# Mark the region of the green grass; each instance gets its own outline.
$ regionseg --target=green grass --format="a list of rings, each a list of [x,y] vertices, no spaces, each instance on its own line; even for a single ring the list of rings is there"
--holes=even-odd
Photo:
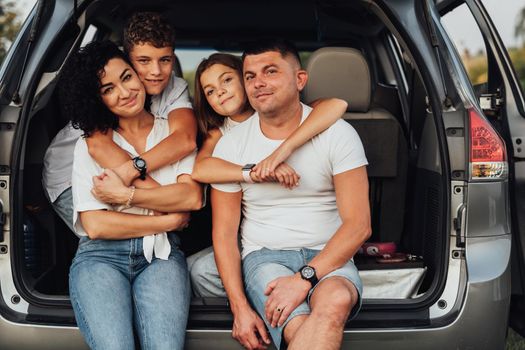
[[[506,350],[525,350],[525,338],[522,337],[517,333],[510,328],[509,329],[506,345]]]

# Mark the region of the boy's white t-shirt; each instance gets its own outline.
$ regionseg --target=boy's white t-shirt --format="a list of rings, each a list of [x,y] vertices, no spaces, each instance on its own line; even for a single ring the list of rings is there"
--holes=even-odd
[[[242,248],[242,257],[260,248],[297,250],[302,248],[323,249],[325,245],[340,226],[342,222],[337,209],[333,177],[338,174],[367,164],[363,147],[357,132],[346,122],[339,120],[327,130],[316,136],[294,152],[286,161],[300,176],[299,186],[291,190],[287,189],[276,183],[262,183],[254,184],[244,183],[212,184],[213,188],[227,192],[243,191],[242,200],[242,209],[244,217],[241,226]],[[222,137],[216,145],[213,156],[241,165],[249,163],[258,163],[269,155],[281,144],[283,140],[273,140],[266,137],[260,129],[259,117],[256,112],[252,117],[237,126]],[[313,109],[303,104],[302,122]]]
[[[64,128],[60,130],[54,138],[46,151],[44,158],[44,167],[42,177],[43,186],[47,193],[50,201],[54,202],[60,195],[63,192],[71,186],[71,177],[73,162],[73,153],[77,141],[83,133],[81,130],[73,128],[70,121]],[[154,115],[163,117],[168,115],[172,110],[180,108],[193,108],[189,97],[187,84],[184,79],[172,75],[168,84],[164,91],[158,95],[152,96],[151,101],[151,111]]]

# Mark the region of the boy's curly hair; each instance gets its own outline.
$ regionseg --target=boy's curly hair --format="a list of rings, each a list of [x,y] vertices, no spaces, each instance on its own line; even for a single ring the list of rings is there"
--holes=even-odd
[[[169,46],[174,47],[175,37],[173,28],[165,17],[155,12],[137,12],[129,18],[126,24],[123,35],[123,45],[125,52],[129,53],[134,45],[143,44],[150,44],[156,48],[160,48]]]
[[[105,66],[112,58],[119,58],[131,65],[127,57],[113,42],[107,41],[91,42],[70,56],[60,74],[59,87],[59,96],[62,113],[71,119],[73,127],[83,130],[83,137],[88,137],[95,131],[105,132],[109,129],[116,129],[118,125],[118,117],[111,112],[103,102],[100,93],[100,79],[104,71]]]

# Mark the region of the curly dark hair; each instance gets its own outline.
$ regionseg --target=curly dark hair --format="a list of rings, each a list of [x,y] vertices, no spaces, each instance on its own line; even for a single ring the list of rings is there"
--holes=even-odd
[[[161,48],[169,46],[174,47],[175,39],[174,29],[173,28],[165,17],[158,13],[152,12],[137,12],[130,17],[126,23],[123,35],[123,46],[125,51],[129,53],[134,45],[143,44],[150,44],[157,48]]]
[[[205,138],[212,129],[218,128],[224,124],[225,116],[222,116],[215,112],[208,102],[205,95],[203,88],[200,81],[201,76],[207,69],[216,64],[220,64],[232,68],[238,75],[241,82],[243,84],[242,73],[242,63],[240,58],[231,54],[219,53],[215,53],[202,61],[197,68],[195,75],[194,96],[194,108],[201,136]],[[247,98],[242,110],[243,112],[252,108]]]
[[[110,129],[116,129],[118,125],[118,117],[111,112],[103,102],[100,93],[100,78],[106,64],[113,58],[119,58],[131,65],[126,55],[111,41],[102,41],[98,42],[91,42],[71,55],[60,73],[59,88],[59,96],[62,113],[70,118],[74,127],[83,131],[83,136],[88,137],[95,131],[105,132]]]

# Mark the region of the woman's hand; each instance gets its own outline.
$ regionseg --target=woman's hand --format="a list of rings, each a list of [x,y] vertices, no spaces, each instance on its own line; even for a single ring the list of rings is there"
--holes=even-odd
[[[263,178],[259,176],[257,172],[251,171],[250,175],[253,181],[257,183],[264,182],[279,182],[279,184],[286,188],[291,189],[299,185],[300,175],[296,173],[294,169],[285,163],[281,163],[276,169]]]
[[[293,189],[295,187],[299,185],[299,181],[300,177],[295,171],[292,167],[285,163],[280,163],[282,164],[278,165],[274,172],[274,176],[279,183],[284,187],[289,189]]]
[[[179,230],[179,231],[189,226],[190,216],[191,215],[187,212],[183,212],[179,213],[170,213],[163,216],[168,220],[168,226],[166,230],[167,231],[172,231]]]
[[[126,204],[131,195],[131,189],[124,184],[122,180],[115,172],[110,169],[106,169],[101,175],[93,177],[93,186],[91,193],[100,201],[110,204]]]

